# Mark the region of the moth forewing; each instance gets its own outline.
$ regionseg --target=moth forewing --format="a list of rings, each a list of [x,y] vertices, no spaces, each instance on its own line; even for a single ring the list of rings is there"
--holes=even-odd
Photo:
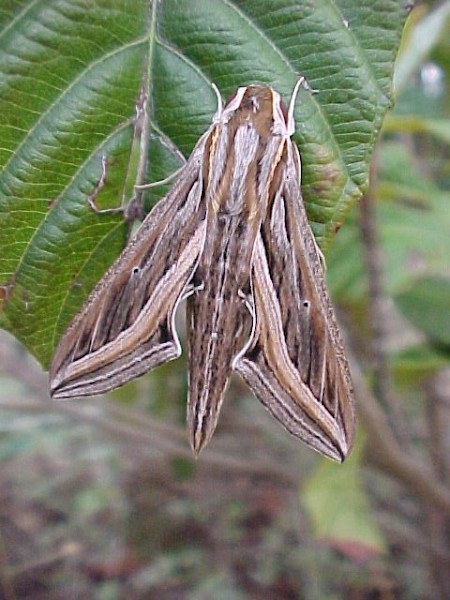
[[[61,339],[54,355],[50,371],[50,388],[53,398],[69,398],[102,393],[115,388],[165,362],[179,356],[181,349],[173,324],[175,310],[192,276],[204,243],[206,210],[201,172],[206,135],[200,140],[169,193],[153,209],[119,257],[95,288]]]
[[[283,168],[283,182],[267,212],[255,249],[253,268],[253,281],[256,322],[255,332],[247,347],[236,362],[235,368],[244,378],[255,394],[288,431],[322,454],[339,461],[343,460],[351,448],[354,432],[354,407],[349,372],[334,314],[326,288],[321,260],[305,212],[300,191],[300,163],[296,146],[289,140]]]
[[[285,429],[314,449],[331,458],[341,461],[349,451],[350,446],[343,429],[337,421],[334,414],[326,409],[308,385],[302,379],[297,365],[291,360],[283,326],[283,318],[275,289],[272,284],[263,242],[260,237],[257,242],[254,264],[254,278],[256,325],[253,341],[242,356],[235,362],[235,370],[240,373],[257,397]]]
[[[332,414],[345,442],[341,447],[343,459],[349,453],[353,445],[355,430],[355,412],[352,383],[349,366],[336,316],[328,293],[324,270],[324,258],[318,247],[308,221],[300,190],[300,179],[288,176],[285,187],[286,199],[286,204],[294,206],[295,210],[289,212],[291,229],[299,227],[302,235],[293,237],[293,246],[294,262],[298,265],[302,263],[301,256],[304,252],[311,270],[311,279],[313,286],[313,294],[318,299],[318,303],[312,303],[311,308],[317,309],[316,329],[312,328],[311,333],[318,345],[319,369],[322,368],[325,376],[325,388],[320,399],[323,406]],[[300,162],[300,157],[297,148],[293,142],[291,146],[293,159],[289,164],[292,172]],[[322,327],[325,333],[324,337],[314,336],[317,326]],[[300,202],[294,203],[296,197],[300,198]]]

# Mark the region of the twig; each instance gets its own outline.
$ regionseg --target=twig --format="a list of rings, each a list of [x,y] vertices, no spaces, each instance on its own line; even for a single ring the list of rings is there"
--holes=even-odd
[[[425,384],[427,416],[427,422],[429,426],[429,443],[431,463],[436,478],[448,485],[450,480],[448,450],[448,435],[450,420],[449,386],[450,382],[450,369],[446,369],[435,375]],[[428,536],[434,547],[449,546],[450,526],[450,516],[432,505],[424,507],[427,513]],[[450,581],[449,556],[443,556],[432,550],[429,555],[430,571],[434,580],[436,588],[442,598],[450,598]]]
[[[1,530],[0,531],[0,581],[1,597],[5,600],[16,600],[17,597],[15,591],[10,571],[10,567],[8,565],[8,560],[3,537]]]
[[[360,366],[354,358],[351,362],[351,367],[356,396],[358,400],[359,414],[364,423],[364,427],[367,435],[367,457],[372,463],[407,487],[412,495],[419,498],[426,505],[432,503],[443,510],[446,514],[450,514],[450,489],[437,478],[426,464],[410,450],[406,452],[396,439],[389,424],[374,395],[366,384]]]
[[[396,435],[402,444],[408,446],[409,442],[404,411],[392,393],[391,375],[389,370],[387,345],[389,321],[388,299],[384,292],[383,277],[383,257],[378,238],[377,229],[377,221],[375,211],[375,201],[374,184],[376,177],[376,152],[371,164],[370,175],[370,185],[360,204],[360,227],[362,243],[365,249],[365,257],[368,280],[369,310],[372,334],[371,342],[374,368],[374,392],[376,397],[387,410]]]

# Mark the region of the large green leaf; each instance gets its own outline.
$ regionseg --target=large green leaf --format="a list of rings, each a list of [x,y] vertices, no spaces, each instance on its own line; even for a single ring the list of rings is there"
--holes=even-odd
[[[396,304],[408,320],[412,322],[415,326],[426,333],[431,339],[437,343],[450,347],[450,322],[449,318],[450,296],[450,278],[424,278],[415,282],[415,285],[410,289],[395,297]]]
[[[364,554],[381,552],[385,550],[385,543],[382,535],[372,515],[368,498],[365,492],[360,473],[363,454],[364,441],[359,437],[351,455],[344,464],[338,466],[328,461],[323,460],[318,467],[309,477],[302,491],[302,498],[306,509],[312,521],[316,535],[335,544],[347,544],[347,549],[351,548],[350,544],[355,544],[354,549]]]
[[[151,126],[149,152],[150,178],[158,179],[179,165],[179,151],[186,156],[209,123],[217,103],[210,83],[215,82],[225,98],[239,85],[254,81],[270,83],[287,98],[300,74],[305,75],[314,93],[303,88],[296,106],[297,137],[303,160],[303,188],[309,216],[319,243],[325,246],[336,226],[366,184],[371,151],[384,114],[390,104],[393,63],[407,9],[397,0],[373,0],[363,3],[353,0],[208,0],[165,0],[161,2],[114,0],[9,0],[0,7],[0,167],[0,281],[2,301],[0,323],[20,339],[43,365],[47,365],[59,337],[97,280],[118,254],[125,241],[126,228],[120,217],[94,214],[86,200],[99,186],[103,156],[107,163],[105,184],[96,199],[101,206],[117,206],[128,193],[136,162],[133,123],[144,72],[148,74]]]

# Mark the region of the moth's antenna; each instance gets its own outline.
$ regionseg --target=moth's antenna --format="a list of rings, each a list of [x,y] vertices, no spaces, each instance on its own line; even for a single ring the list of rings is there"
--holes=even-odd
[[[220,117],[221,116],[223,107],[222,102],[222,98],[217,86],[212,82],[211,85],[216,95],[217,99],[217,106],[216,117]]]
[[[295,104],[298,92],[300,87],[305,80],[305,76],[301,76],[298,80],[293,90],[288,110],[288,118],[287,122],[288,130],[288,134],[292,136],[295,131],[295,123],[294,114]]]

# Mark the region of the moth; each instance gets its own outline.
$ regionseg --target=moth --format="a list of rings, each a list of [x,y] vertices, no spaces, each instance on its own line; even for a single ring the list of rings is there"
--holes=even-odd
[[[71,398],[107,392],[182,354],[174,322],[175,311],[182,300],[186,299],[189,361],[189,387],[187,413],[189,440],[196,456],[209,441],[215,429],[231,373],[239,373],[256,396],[286,430],[325,456],[341,462],[351,449],[354,433],[354,407],[350,374],[334,312],[326,288],[322,258],[307,220],[300,187],[301,165],[298,149],[291,139],[295,129],[293,112],[300,79],[287,110],[278,92],[264,85],[241,86],[223,108],[221,102],[210,127],[198,142],[167,195],[149,212],[136,234],[96,287],[59,342],[50,370],[50,388],[53,398]]]

